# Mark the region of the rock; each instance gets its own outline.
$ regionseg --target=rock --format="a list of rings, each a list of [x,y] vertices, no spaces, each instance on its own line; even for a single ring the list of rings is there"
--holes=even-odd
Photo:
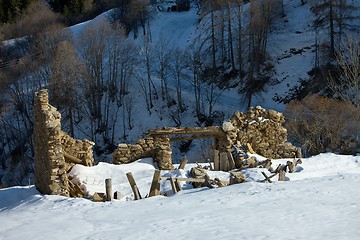
[[[224,131],[225,132],[230,132],[234,130],[235,128],[232,124],[231,122],[223,122],[222,128]]]
[[[191,168],[190,175],[194,178],[201,178],[206,180],[210,179],[210,178],[207,173],[205,169],[198,167]],[[194,182],[192,184],[194,188],[198,188],[203,187],[207,184],[204,183]]]
[[[105,202],[106,200],[106,194],[104,193],[100,193],[96,192],[94,193],[92,198],[94,202]]]
[[[243,174],[235,172],[230,172],[230,181],[229,185],[231,185],[245,182],[246,180],[245,176]]]

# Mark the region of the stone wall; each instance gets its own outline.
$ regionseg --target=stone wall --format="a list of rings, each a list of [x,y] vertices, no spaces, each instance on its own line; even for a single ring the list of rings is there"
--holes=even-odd
[[[117,151],[113,153],[113,164],[122,164],[132,162],[138,159],[143,158],[152,157],[158,165],[160,169],[173,169],[172,160],[172,152],[170,144],[170,138],[166,136],[164,137],[149,137],[142,139],[137,140],[136,145],[128,144],[119,144]]]
[[[40,193],[67,196],[78,196],[82,194],[77,190],[79,186],[74,189],[74,183],[70,182],[67,174],[69,171],[75,164],[64,157],[64,152],[82,161],[82,164],[89,166],[93,166],[93,154],[92,149],[93,143],[87,140],[82,141],[73,139],[66,133],[61,130],[61,114],[52,106],[48,102],[48,93],[46,90],[42,90],[35,94],[34,119],[34,141],[35,163],[35,184]]]
[[[228,141],[232,145],[236,145],[241,146],[250,143],[255,152],[265,157],[274,159],[283,158],[301,157],[301,149],[292,145],[291,143],[287,142],[287,131],[283,126],[285,119],[282,113],[272,110],[265,110],[259,106],[255,108],[250,108],[247,113],[237,112],[231,117],[229,123],[234,127],[227,130]]]
[[[274,159],[281,158],[286,158],[301,157],[301,149],[294,146],[287,141],[287,130],[282,126],[285,121],[283,114],[272,110],[266,110],[258,106],[255,108],[250,108],[247,113],[237,112],[232,116],[228,122],[224,122],[223,127],[193,128],[165,128],[152,130],[145,134],[151,137],[138,140],[135,145],[127,144],[119,144],[118,150],[113,153],[113,163],[120,164],[132,162],[140,158],[149,157],[153,157],[158,164],[160,169],[173,169],[171,154],[172,152],[170,144],[175,138],[168,137],[183,134],[191,135],[183,139],[214,138],[214,169],[227,171],[236,167],[234,159],[232,155],[234,148],[244,146],[250,145],[255,152],[263,156]]]

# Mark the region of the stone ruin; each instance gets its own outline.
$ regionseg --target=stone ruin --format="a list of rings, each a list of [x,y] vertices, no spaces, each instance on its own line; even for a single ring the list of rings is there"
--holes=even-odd
[[[224,122],[223,127],[215,126],[200,128],[168,128],[152,129],[145,133],[146,138],[137,140],[136,144],[119,144],[117,151],[113,153],[113,164],[120,164],[129,163],[141,158],[152,157],[160,169],[167,170],[175,169],[172,163],[172,155],[171,142],[206,138],[214,139],[213,150],[214,170],[228,171],[240,167],[244,159],[235,153],[244,146],[267,158],[301,158],[300,148],[295,147],[287,141],[287,132],[283,126],[284,117],[281,113],[271,110],[267,111],[260,107],[252,108],[246,113],[236,112],[228,122]],[[34,121],[35,184],[40,193],[76,197],[88,196],[86,190],[79,184],[78,180],[70,177],[68,173],[75,164],[82,164],[86,166],[93,166],[94,162],[92,147],[94,143],[87,140],[78,140],[74,139],[61,129],[61,115],[48,101],[48,90],[42,90],[35,94]]]
[[[75,164],[82,164],[88,166],[92,166],[94,161],[92,148],[94,143],[87,140],[76,140],[71,137],[65,132],[61,130],[61,114],[52,106],[48,102],[48,94],[47,90],[42,90],[35,94],[34,119],[34,125],[35,179],[35,184],[40,193],[47,194],[77,197],[82,197],[88,195],[83,188],[77,183],[76,179],[70,179],[68,173]]]
[[[247,113],[237,112],[230,118],[229,127],[223,128],[227,135],[227,139],[230,144],[239,146],[249,144],[251,144],[252,148],[256,153],[268,158],[276,159],[283,158],[301,158],[301,149],[292,145],[291,143],[287,141],[287,131],[283,126],[285,119],[282,113],[272,110],[266,110],[258,106],[255,108],[250,108]]]
[[[113,153],[113,164],[119,164],[128,163],[144,157],[153,157],[160,169],[169,170],[174,169],[172,162],[172,152],[170,142],[177,141],[206,138],[210,138],[214,139],[214,154],[213,158],[214,166],[214,170],[228,171],[238,167],[243,159],[240,158],[235,154],[239,148],[244,146],[250,148],[255,152],[265,157],[274,159],[281,158],[301,158],[301,149],[294,146],[287,141],[287,130],[282,126],[285,121],[283,114],[272,110],[266,110],[258,106],[259,107],[249,109],[247,113],[237,112],[232,116],[228,122],[224,122],[222,127],[215,126],[203,128],[167,128],[153,129],[145,133],[146,138],[138,140],[135,145],[129,144],[119,144],[117,151]],[[175,137],[180,135],[182,137]]]

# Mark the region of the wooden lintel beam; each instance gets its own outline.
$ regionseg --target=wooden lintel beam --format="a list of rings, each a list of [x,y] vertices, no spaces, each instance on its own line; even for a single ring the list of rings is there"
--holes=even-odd
[[[217,136],[225,136],[225,134],[221,127],[218,127],[214,126],[212,127],[208,127],[202,128],[198,127],[190,128],[166,128],[156,129],[152,129],[145,133],[147,135],[169,135],[176,134],[174,135],[191,134],[197,134]]]
[[[185,141],[199,139],[204,139],[219,138],[223,136],[206,135],[192,135],[190,136],[174,137],[170,138],[171,143],[172,142],[181,141]]]

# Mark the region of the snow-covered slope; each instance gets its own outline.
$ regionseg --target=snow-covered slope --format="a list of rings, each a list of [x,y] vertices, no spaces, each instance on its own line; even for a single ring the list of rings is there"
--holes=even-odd
[[[359,209],[360,195],[360,157],[333,155],[335,154],[323,154],[309,159],[303,159],[303,163],[296,173],[286,175],[291,179],[285,182],[263,183],[253,181],[223,188],[209,189],[205,188],[184,190],[170,197],[154,197],[138,201],[117,201],[101,203],[95,203],[85,199],[73,199],[56,196],[44,196],[39,194],[34,186],[0,189],[0,239],[158,239],[227,239],[231,238],[246,239],[358,239],[360,234],[360,213]],[[131,170],[136,180],[148,179],[154,168],[147,159],[140,162],[121,166],[105,165],[89,168],[81,173],[83,177],[88,176],[88,182],[94,191],[102,188],[104,178],[117,176],[126,185],[124,173]],[[119,189],[125,193],[126,189]],[[99,188],[95,189],[96,184]]]

